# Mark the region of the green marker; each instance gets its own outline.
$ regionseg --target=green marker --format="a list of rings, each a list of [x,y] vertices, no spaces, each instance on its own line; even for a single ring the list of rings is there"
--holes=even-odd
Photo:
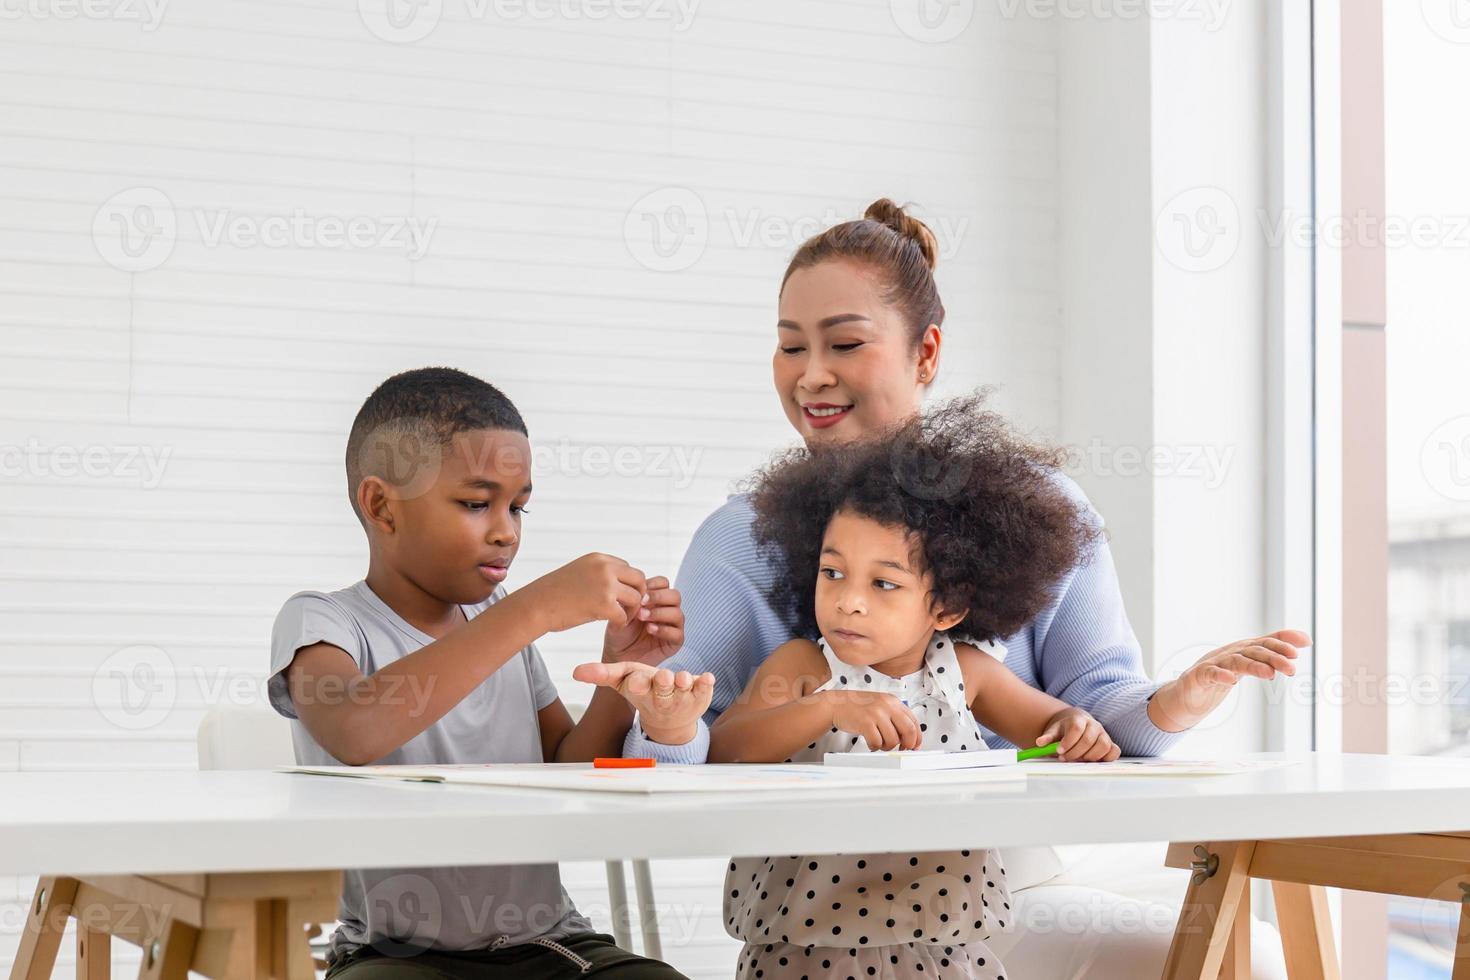
[[[1055,755],[1059,748],[1060,742],[1056,742],[1048,745],[1035,747],[1017,751],[1017,761],[1022,762],[1037,758],[1045,757]]]

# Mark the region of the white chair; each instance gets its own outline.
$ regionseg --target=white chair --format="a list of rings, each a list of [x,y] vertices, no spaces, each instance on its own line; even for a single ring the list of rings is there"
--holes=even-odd
[[[290,723],[267,706],[255,707],[223,707],[211,709],[202,719],[197,734],[198,767],[202,770],[268,769],[295,763]],[[662,960],[661,944],[650,868],[647,860],[634,860],[633,867],[644,956]],[[611,916],[616,942],[625,949],[632,948],[626,880],[622,861],[607,861],[606,866]],[[580,717],[582,706],[568,705],[574,717]],[[314,942],[314,953],[320,950],[320,944]]]

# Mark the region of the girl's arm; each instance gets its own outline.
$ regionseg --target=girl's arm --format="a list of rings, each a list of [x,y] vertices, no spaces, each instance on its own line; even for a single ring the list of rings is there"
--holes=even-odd
[[[907,706],[891,694],[866,691],[830,690],[813,693],[831,678],[830,670],[816,643],[798,639],[783,644],[764,662],[743,693],[722,714],[711,731],[710,762],[782,762],[834,728],[861,737],[871,750],[919,748],[922,740],[919,724]]]
[[[1110,761],[1119,757],[1120,751],[1099,723],[1087,713],[1028,685],[993,657],[968,644],[956,643],[955,647],[972,712],[984,726],[1018,747],[1022,748],[1054,741],[1062,742],[1057,757],[1072,761]]]
[[[709,762],[782,762],[829,730],[833,723],[833,710],[830,700],[813,692],[830,678],[830,672],[817,644],[805,639],[793,639],[781,645],[766,658],[746,687],[723,712],[711,728]]]

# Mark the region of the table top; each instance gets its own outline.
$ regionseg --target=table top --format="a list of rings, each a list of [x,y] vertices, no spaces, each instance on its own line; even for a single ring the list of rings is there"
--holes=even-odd
[[[1470,759],[1304,753],[1249,756],[1294,760],[1295,765],[1238,775],[1189,777],[1031,777],[1025,783],[794,795],[746,794],[636,796],[366,780],[261,771],[0,772],[0,874],[168,873],[521,863],[560,860],[826,853],[1166,840],[1224,840],[1470,830]]]

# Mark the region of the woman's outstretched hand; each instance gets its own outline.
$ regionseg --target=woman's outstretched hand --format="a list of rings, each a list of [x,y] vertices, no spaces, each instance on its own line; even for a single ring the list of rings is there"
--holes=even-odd
[[[1294,676],[1300,649],[1311,646],[1311,636],[1299,630],[1285,629],[1265,636],[1234,642],[1207,654],[1178,678],[1163,685],[1149,701],[1148,714],[1155,725],[1164,731],[1179,732],[1194,727],[1220,705],[1241,677],[1254,677],[1269,681],[1279,675]]]
[[[693,675],[686,671],[673,671],[632,660],[613,663],[591,663],[578,666],[572,673],[576,680],[614,689],[638,711],[643,732],[652,741],[668,744],[683,744],[693,740],[697,731],[697,722],[711,704],[715,679],[712,673]]]

